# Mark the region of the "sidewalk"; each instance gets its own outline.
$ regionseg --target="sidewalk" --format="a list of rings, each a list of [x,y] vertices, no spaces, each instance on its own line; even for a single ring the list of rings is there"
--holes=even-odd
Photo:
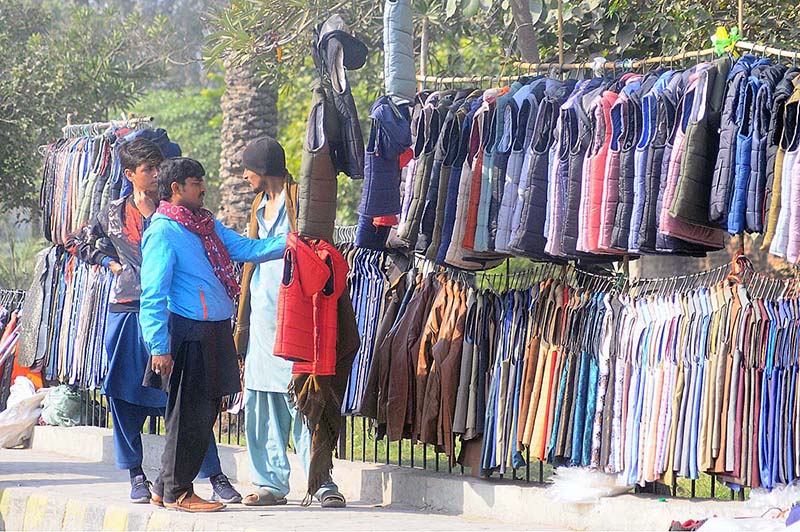
[[[125,471],[117,471],[113,466],[36,450],[2,450],[0,457],[0,530],[305,530],[460,530],[512,530],[519,526],[482,519],[469,519],[457,516],[430,514],[393,504],[386,507],[355,501],[342,510],[323,509],[317,504],[304,509],[296,496],[284,507],[249,508],[239,504],[231,505],[224,511],[211,514],[186,514],[155,507],[127,502],[129,487]],[[212,489],[206,481],[196,483],[198,495],[209,497]],[[244,492],[249,486],[238,483],[237,488]],[[155,471],[147,471],[149,478],[154,478]]]
[[[0,512],[7,530],[71,530],[75,529],[106,530],[205,530],[290,529],[323,530],[334,529],[363,530],[559,530],[666,530],[671,520],[699,519],[714,515],[732,517],[754,514],[746,503],[714,500],[661,499],[644,495],[627,495],[603,499],[595,505],[569,505],[550,500],[545,488],[495,480],[490,481],[391,466],[335,460],[333,476],[349,503],[346,510],[322,510],[317,503],[306,509],[299,506],[304,494],[305,481],[299,463],[292,457],[291,493],[288,506],[257,509],[232,504],[225,512],[196,516],[126,502],[129,490],[126,472],[114,469],[112,431],[93,427],[36,427],[30,450],[0,450]],[[222,468],[244,494],[250,491],[248,454],[242,448],[219,445]],[[144,435],[145,468],[149,478],[154,478],[163,445],[162,437]],[[195,483],[199,496],[207,497],[212,492],[206,480]]]

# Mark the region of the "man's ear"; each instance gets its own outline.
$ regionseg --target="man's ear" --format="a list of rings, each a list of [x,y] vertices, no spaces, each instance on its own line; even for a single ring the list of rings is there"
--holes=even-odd
[[[125,170],[124,168],[124,174],[126,178],[130,181],[132,181],[132,178],[134,174],[135,173],[131,170],[126,168]]]
[[[172,182],[170,186],[171,190],[173,196],[178,195],[180,195],[180,183],[176,182]]]

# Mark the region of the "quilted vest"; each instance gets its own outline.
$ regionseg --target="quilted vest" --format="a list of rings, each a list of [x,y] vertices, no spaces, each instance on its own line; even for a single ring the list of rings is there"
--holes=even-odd
[[[516,195],[511,198],[511,204],[510,219],[508,227],[508,243],[505,247],[505,252],[510,252],[509,243],[519,229],[522,217],[522,212],[525,205],[525,195],[528,188],[531,162],[533,157],[532,145],[534,140],[534,131],[536,127],[540,106],[545,96],[546,79],[535,85],[532,90],[533,97],[529,113],[524,146],[522,148],[522,163],[520,167],[519,179],[514,191]]]
[[[731,192],[735,168],[737,132],[739,125],[737,121],[737,112],[740,95],[743,91],[752,65],[755,61],[755,57],[751,55],[745,55],[734,64],[728,75],[724,104],[722,112],[719,139],[719,150],[713,174],[709,210],[709,221],[722,227],[726,225]]]
[[[730,66],[730,58],[724,57],[713,62],[710,68],[699,67],[698,91],[694,101],[690,119],[685,132],[684,153],[679,171],[676,192],[673,200],[669,206],[669,214],[674,217],[696,225],[709,226],[709,201],[711,193],[711,182],[719,148],[719,137],[717,133],[720,121],[720,114],[724,99],[725,82]]]
[[[765,231],[761,249],[767,252],[774,236],[780,205],[780,198],[782,162],[784,152],[780,147],[783,134],[784,109],[786,102],[793,92],[792,79],[797,76],[799,70],[792,68],[787,71],[782,80],[778,83],[774,92],[770,118],[767,146],[766,178],[764,200],[764,225]]]
[[[579,240],[579,251],[594,253],[600,251],[599,244],[601,210],[602,206],[603,185],[605,178],[606,164],[612,136],[611,108],[618,99],[619,94],[610,90],[606,90],[594,109],[595,132],[592,147],[588,155],[584,171],[588,174],[585,180],[587,187],[582,201],[586,203]]]
[[[443,132],[447,126],[448,117],[452,123],[452,117],[449,117],[448,109],[452,102],[452,94],[443,94],[434,111],[435,121],[438,125],[435,131],[431,131],[431,136],[436,135],[435,139],[431,138],[435,143],[433,153],[433,160],[430,178],[424,196],[424,202],[420,217],[419,232],[416,244],[416,251],[423,254],[427,251],[432,239],[436,215],[436,211],[439,193],[440,181],[447,145],[445,141],[446,136]]]
[[[753,129],[751,155],[750,159],[751,165],[751,171],[747,185],[747,194],[745,214],[745,229],[749,232],[762,233],[764,225],[764,195],[766,183],[767,142],[772,100],[772,92],[774,88],[769,82],[763,82],[756,93],[753,117]]]
[[[626,85],[610,110],[612,132],[603,183],[600,223],[600,230],[598,240],[598,248],[604,252],[615,252],[612,248],[612,240],[618,207],[627,192],[629,205],[630,204],[633,172],[633,160],[631,148],[636,142],[632,137],[636,135],[636,119],[632,116],[636,108],[631,109],[630,101],[631,95],[641,87],[641,76],[633,75],[626,80]],[[625,160],[623,169],[623,152]]]
[[[388,96],[382,96],[375,101],[370,111],[371,127],[365,157],[365,177],[362,187],[362,196],[358,211],[360,215],[371,217],[397,215],[401,213],[400,186],[400,171],[399,156],[411,145],[410,112],[407,106],[396,106]]]
[[[426,257],[432,261],[436,260],[441,242],[450,181],[454,169],[453,164],[458,154],[460,143],[460,134],[465,112],[461,111],[466,93],[462,91],[456,95],[455,100],[449,110],[442,133],[446,145],[442,147],[444,155],[439,181],[433,232],[431,242],[426,251]]]
[[[504,192],[509,161],[517,128],[517,108],[514,97],[522,86],[518,81],[511,85],[509,92],[498,99],[496,115],[496,137],[495,154],[489,179],[489,186],[491,192],[488,217],[487,251],[495,251],[499,212]]]
[[[780,257],[786,257],[793,209],[796,213],[796,208],[792,205],[793,201],[800,200],[794,193],[795,188],[793,184],[793,168],[798,157],[798,146],[800,142],[800,133],[798,126],[798,112],[800,108],[800,85],[795,77],[795,87],[794,91],[786,103],[784,111],[784,131],[781,144],[785,152],[782,163],[780,210],[777,221],[775,234],[770,247],[770,253]]]
[[[438,139],[439,115],[436,109],[439,94],[435,92],[429,95],[421,109],[417,126],[417,139],[415,143],[415,156],[416,162],[414,173],[410,205],[405,219],[398,229],[398,236],[404,241],[413,247],[418,237],[425,197],[431,176],[434,157],[434,150]]]
[[[791,201],[790,214],[788,228],[788,239],[786,251],[786,260],[793,264],[797,264],[800,257],[800,207],[797,202],[800,202],[800,157],[796,157],[791,169]]]
[[[560,105],[564,101],[554,94],[560,87],[553,85],[548,88],[548,93],[539,106],[530,149],[530,160],[528,172],[528,181],[523,198],[523,207],[519,224],[510,239],[509,248],[517,255],[532,258],[546,258],[544,250],[546,242],[544,230],[548,195],[549,152],[554,140],[554,132]]]
[[[274,354],[287,360],[313,362],[316,350],[315,333],[315,311],[314,298],[326,285],[330,276],[330,271],[323,258],[318,255],[311,243],[298,237],[297,233],[291,233],[287,236],[286,249],[284,255],[284,272],[278,295],[277,326]]]
[[[519,189],[520,177],[526,152],[529,148],[538,107],[544,92],[538,91],[539,95],[532,89],[535,84],[543,90],[544,81],[540,78],[519,91],[514,98],[516,116],[514,123],[511,151],[508,159],[502,196],[498,210],[494,248],[498,253],[509,253],[508,245],[511,229],[511,221]]]
[[[313,85],[311,112],[308,119],[307,134],[303,147],[300,172],[298,179],[298,218],[297,223],[299,235],[332,241],[336,215],[337,172],[332,160],[328,137],[335,128],[329,119],[335,115],[329,100],[325,98],[324,91],[319,82]]]
[[[569,148],[563,225],[561,233],[561,251],[564,256],[571,257],[578,256],[578,241],[580,229],[580,213],[582,209],[584,167],[587,154],[592,140],[593,124],[587,108],[603,91],[602,80],[596,78],[587,82],[583,94],[577,97],[572,104],[568,103],[562,111],[562,123],[566,133],[565,140]]]
[[[459,197],[462,184],[462,176],[464,164],[469,152],[469,142],[473,118],[480,105],[479,95],[476,91],[469,96],[460,111],[464,116],[461,127],[459,142],[459,146],[456,157],[453,162],[448,188],[442,230],[442,240],[438,251],[436,260],[437,264],[442,265],[446,264],[446,258],[450,246],[457,222],[458,206]]]
[[[475,217],[475,228],[474,239],[470,248],[477,252],[484,252],[488,250],[488,237],[489,215],[492,192],[492,175],[494,171],[494,165],[496,149],[498,142],[499,116],[500,110],[499,106],[500,90],[498,95],[491,106],[489,124],[484,139],[482,166],[480,176],[480,190],[477,210]]]
[[[354,179],[361,179],[364,175],[364,143],[357,112],[348,80],[345,54],[350,53],[356,46],[360,48],[354,55],[362,55],[366,59],[367,49],[362,43],[342,30],[334,30],[319,36],[319,28],[315,34],[315,41],[319,43],[313,50],[313,59],[321,77],[324,96],[335,114],[329,118],[336,126],[332,131],[329,139],[331,154],[335,168]],[[359,66],[351,65],[358,69],[363,65],[363,61],[355,61]]]
[[[309,374],[323,376],[331,376],[336,374],[338,318],[338,300],[346,288],[349,267],[347,262],[342,255],[334,246],[323,241],[317,241],[312,245],[318,258],[323,261],[328,276],[325,285],[313,296],[313,335],[315,347],[312,360],[296,360],[293,365],[293,374]],[[303,263],[298,263],[299,268],[303,267]]]
[[[469,163],[470,183],[466,192],[469,196],[463,235],[461,245],[465,248],[470,250],[474,249],[481,199],[481,191],[483,184],[483,164],[486,153],[486,148],[489,137],[495,109],[495,100],[499,89],[490,89],[484,92],[483,101],[481,107],[476,114],[473,123],[473,133],[470,140],[470,153],[474,153],[465,163]]]
[[[711,65],[700,65],[691,77],[690,85],[684,95],[680,106],[673,138],[673,147],[669,162],[666,187],[664,191],[662,207],[659,216],[659,230],[666,235],[713,248],[721,248],[723,244],[723,236],[722,231],[692,224],[681,219],[672,217],[668,211],[676,196],[678,180],[683,157],[687,144],[685,136],[689,122],[695,119],[705,107],[705,100],[710,94],[703,89],[709,86],[702,81],[707,78],[704,74],[710,70]]]
[[[416,95],[413,109],[411,115],[411,133],[413,156],[407,165],[402,169],[401,180],[403,183],[403,188],[401,193],[402,199],[402,206],[397,229],[398,237],[405,238],[409,216],[414,195],[416,169],[423,152],[425,144],[423,107],[425,100],[430,93],[424,91]]]
[[[727,229],[732,236],[745,231],[745,216],[748,181],[751,173],[751,158],[752,154],[755,106],[756,95],[760,87],[760,81],[756,78],[750,75],[741,94],[737,112],[737,119],[740,125],[737,133],[736,150],[736,160],[733,185],[731,193]]]

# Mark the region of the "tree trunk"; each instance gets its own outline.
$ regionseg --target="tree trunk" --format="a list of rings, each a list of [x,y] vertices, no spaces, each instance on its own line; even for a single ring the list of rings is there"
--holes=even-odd
[[[532,63],[538,63],[540,59],[538,45],[538,35],[533,25],[528,0],[511,0],[510,4],[512,10],[513,18],[516,30],[516,37],[517,47],[521,57],[524,61]]]
[[[248,184],[242,177],[241,157],[244,149],[251,140],[266,135],[275,137],[277,133],[277,107],[278,93],[277,86],[265,83],[260,85],[263,80],[255,76],[250,66],[234,66],[226,62],[225,67],[226,90],[221,99],[223,121],[221,129],[220,188],[220,208],[217,216],[222,223],[242,233],[246,231],[249,219],[253,196]]]

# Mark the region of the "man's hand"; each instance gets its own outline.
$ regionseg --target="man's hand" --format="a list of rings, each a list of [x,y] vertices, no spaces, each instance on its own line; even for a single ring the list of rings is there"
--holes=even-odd
[[[109,264],[109,268],[114,275],[117,276],[122,272],[123,268],[123,267],[119,262],[115,261],[111,261]]]
[[[154,373],[167,377],[172,371],[173,360],[171,354],[165,354],[163,355],[155,355],[151,356],[151,366]]]
[[[152,199],[143,191],[134,192],[134,202],[137,208],[144,217],[148,217],[156,211],[156,207]]]

